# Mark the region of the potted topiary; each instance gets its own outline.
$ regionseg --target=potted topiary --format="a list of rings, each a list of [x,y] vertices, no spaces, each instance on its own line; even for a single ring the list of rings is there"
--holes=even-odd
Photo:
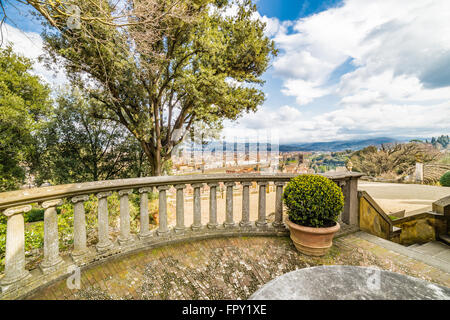
[[[331,180],[323,176],[308,174],[304,174],[291,179],[287,185],[283,194],[284,202],[287,208],[288,219],[287,224],[290,230],[290,236],[297,250],[307,255],[320,256],[324,255],[332,245],[332,240],[336,232],[341,228],[337,221],[344,205],[344,197],[340,188]]]

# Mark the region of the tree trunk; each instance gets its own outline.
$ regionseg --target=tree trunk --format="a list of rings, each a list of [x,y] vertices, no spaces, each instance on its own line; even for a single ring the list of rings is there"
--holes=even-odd
[[[150,163],[152,170],[152,175],[155,176],[160,176],[162,170],[161,154],[160,150],[156,150],[159,148],[152,148],[152,146],[148,143],[144,141],[140,141],[142,147],[147,158]]]

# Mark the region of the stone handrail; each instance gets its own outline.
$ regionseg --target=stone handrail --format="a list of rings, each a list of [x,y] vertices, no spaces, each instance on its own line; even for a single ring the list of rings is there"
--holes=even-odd
[[[85,266],[90,263],[101,260],[113,255],[122,254],[141,249],[188,239],[198,239],[221,235],[239,235],[282,234],[286,232],[282,214],[283,207],[282,200],[283,185],[297,175],[276,173],[277,174],[226,174],[150,177],[91,182],[36,188],[0,193],[0,209],[7,217],[7,227],[4,277],[0,279],[1,293],[0,298],[12,298],[19,297],[59,277],[68,275],[73,266]],[[31,203],[39,203],[44,209],[44,256],[39,268],[28,272],[25,267],[25,244],[24,213],[31,210]],[[341,219],[345,224],[358,225],[357,179],[362,175],[358,173],[332,173],[325,175],[340,185],[344,193],[345,203]],[[63,204],[63,199],[70,199],[74,206],[74,229],[73,234],[74,244],[69,260],[60,257],[56,206]],[[87,246],[84,203],[92,193],[98,198],[98,242],[93,249]],[[110,241],[109,232],[107,197],[117,191],[120,199],[120,233],[115,241]],[[138,190],[140,194],[140,231],[136,236],[130,232],[129,194],[134,190]],[[155,232],[149,231],[148,195],[155,187],[159,193],[159,223]],[[266,187],[271,181],[276,185],[275,220],[270,226],[266,218]],[[184,222],[184,189],[187,183],[194,188],[193,201],[193,223],[188,229]],[[173,229],[169,229],[167,218],[167,202],[166,191],[173,185],[176,190],[176,224]],[[249,188],[252,182],[257,182],[259,191],[258,210],[258,219],[252,223],[249,218]],[[219,183],[226,185],[226,197],[225,222],[220,226],[217,221],[217,201],[216,194]],[[200,188],[206,183],[209,187],[209,221],[206,226],[201,224],[201,209]],[[233,209],[233,188],[238,182],[242,187],[242,209],[240,222],[236,224]]]

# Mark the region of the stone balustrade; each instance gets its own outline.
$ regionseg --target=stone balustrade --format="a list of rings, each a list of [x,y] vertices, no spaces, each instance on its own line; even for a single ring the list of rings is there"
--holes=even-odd
[[[5,266],[4,276],[0,280],[2,291],[0,298],[10,298],[19,297],[59,277],[67,276],[75,265],[81,267],[106,258],[145,248],[154,247],[191,239],[201,239],[220,236],[255,235],[287,235],[287,230],[283,222],[283,206],[282,199],[283,187],[295,174],[221,174],[216,175],[166,176],[115,180],[53,186],[0,193],[0,209],[7,217],[7,228]],[[32,272],[25,269],[25,260],[24,213],[30,210],[32,203],[38,203],[45,209],[44,218],[44,257],[39,269]],[[358,225],[358,212],[357,181],[361,174],[353,173],[333,173],[326,176],[338,184],[344,192],[345,204],[341,218],[342,222],[352,225]],[[72,202],[74,209],[74,245],[69,257],[60,257],[56,208],[62,204],[64,200]],[[93,194],[98,198],[98,241],[94,248],[87,247],[86,221],[83,203]],[[117,191],[120,199],[120,234],[114,241],[110,239],[107,198]],[[131,234],[130,227],[129,195],[134,189],[140,193],[140,229],[138,235]],[[149,229],[148,194],[156,189],[159,194],[159,224],[154,232]],[[166,191],[172,186],[176,188],[176,225],[171,229],[168,225]],[[270,225],[267,220],[266,203],[266,189],[269,183],[274,183],[276,188],[274,221]],[[193,222],[191,226],[185,226],[184,197],[184,190],[188,184],[193,190]],[[225,222],[220,226],[217,217],[217,192],[219,183],[224,183],[226,190]],[[205,226],[201,222],[201,188],[209,186],[209,221]],[[259,190],[257,207],[258,217],[256,221],[250,221],[250,186],[256,181]],[[242,187],[242,210],[239,214],[233,210],[233,189]]]

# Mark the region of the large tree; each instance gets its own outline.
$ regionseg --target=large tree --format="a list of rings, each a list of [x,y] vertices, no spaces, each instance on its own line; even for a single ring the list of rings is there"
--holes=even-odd
[[[0,49],[0,192],[18,188],[24,181],[29,160],[34,151],[34,136],[42,124],[51,107],[51,101],[49,97],[50,90],[39,78],[31,73],[32,65],[31,61],[14,53],[11,47]]]
[[[144,176],[149,174],[149,168],[143,162],[143,152],[136,140],[121,124],[108,120],[95,119],[90,114],[90,110],[98,101],[84,97],[78,89],[62,90],[58,94],[52,116],[48,120],[45,125],[35,137],[37,149],[33,161],[33,172],[35,176],[35,182],[39,185],[44,181],[48,181],[54,184],[104,180],[119,178]]]
[[[47,13],[45,17],[52,27],[44,35],[48,64],[58,63],[64,66],[73,84],[81,87],[100,103],[91,111],[95,117],[113,120],[122,124],[134,135],[148,158],[154,175],[160,175],[164,162],[170,158],[175,146],[180,143],[192,126],[201,121],[212,128],[220,128],[224,119],[236,119],[246,111],[255,111],[265,98],[258,85],[262,85],[261,75],[267,69],[271,54],[275,54],[274,43],[264,35],[264,23],[253,17],[256,7],[248,0],[241,1],[236,5],[237,13],[231,16],[224,14],[231,4],[226,0],[137,0],[121,1],[121,6],[129,9],[126,23],[119,27],[115,24],[104,23],[117,15],[117,8],[102,0],[93,6],[90,0],[77,2],[82,17],[95,17],[99,19],[80,20],[81,28],[67,28],[67,16],[61,14],[50,6],[46,7]],[[154,20],[157,25],[149,29],[145,24]]]

